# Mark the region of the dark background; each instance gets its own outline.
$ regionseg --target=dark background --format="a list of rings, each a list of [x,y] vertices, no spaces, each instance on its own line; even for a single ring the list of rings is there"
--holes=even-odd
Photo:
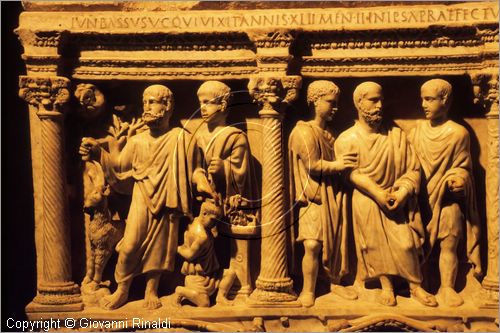
[[[2,180],[1,251],[1,299],[2,331],[8,330],[5,326],[6,321],[9,317],[20,320],[25,318],[24,308],[36,294],[36,268],[34,238],[34,224],[33,195],[28,115],[27,104],[18,97],[18,75],[25,72],[24,64],[21,58],[22,48],[13,30],[18,26],[18,18],[22,8],[21,2],[1,2],[2,40],[2,87],[1,136],[2,144],[1,159]]]

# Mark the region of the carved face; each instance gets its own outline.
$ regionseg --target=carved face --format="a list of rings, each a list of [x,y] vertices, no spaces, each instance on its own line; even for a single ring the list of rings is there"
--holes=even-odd
[[[144,111],[142,117],[145,123],[151,128],[155,128],[159,126],[163,123],[162,120],[169,118],[164,116],[167,114],[168,108],[160,99],[151,95],[147,94],[143,96],[143,107]]]
[[[225,112],[226,106],[224,102],[219,99],[221,98],[216,98],[212,95],[207,94],[199,95],[200,109],[203,120],[208,123],[212,123],[224,120],[226,116]]]
[[[438,93],[437,87],[429,86],[423,86],[421,90],[422,105],[425,115],[426,119],[431,120],[436,120],[442,118],[446,115],[447,110],[446,109],[446,102]]]
[[[372,87],[359,102],[357,106],[361,118],[371,127],[375,127],[379,126],[382,120],[382,104],[383,100],[382,91],[377,87]]]
[[[334,115],[338,110],[338,95],[334,94],[327,94],[320,97],[314,102],[315,106],[316,115],[327,121],[331,121]]]

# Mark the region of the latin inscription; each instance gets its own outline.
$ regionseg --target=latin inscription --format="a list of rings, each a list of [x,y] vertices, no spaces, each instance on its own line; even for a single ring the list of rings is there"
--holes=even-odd
[[[457,8],[433,9],[403,10],[381,10],[373,11],[365,10],[337,11],[293,13],[267,14],[229,14],[214,16],[206,16],[190,14],[156,16],[109,16],[87,17],[83,15],[71,17],[71,29],[176,29],[203,28],[221,28],[284,27],[305,27],[319,25],[349,25],[392,24],[441,24],[478,21],[489,21],[498,19],[498,8]]]

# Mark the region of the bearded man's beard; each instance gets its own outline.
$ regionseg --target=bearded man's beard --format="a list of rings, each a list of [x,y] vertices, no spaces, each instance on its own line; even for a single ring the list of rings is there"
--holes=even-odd
[[[361,110],[361,116],[366,123],[371,127],[378,127],[381,123],[383,118],[382,117],[382,111],[380,110],[371,111]]]
[[[142,118],[144,122],[148,127],[153,128],[158,127],[161,123],[165,115],[164,113],[154,113],[144,112],[142,116]]]

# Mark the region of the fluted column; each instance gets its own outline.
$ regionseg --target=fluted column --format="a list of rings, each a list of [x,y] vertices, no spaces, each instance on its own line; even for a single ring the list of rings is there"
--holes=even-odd
[[[483,73],[472,76],[474,90],[475,102],[483,104],[486,110],[487,128],[488,133],[487,150],[487,159],[485,183],[486,185],[486,197],[487,233],[488,244],[487,259],[487,273],[482,282],[483,291],[476,298],[481,307],[490,308],[498,308],[499,276],[498,256],[499,238],[499,132],[499,113],[498,68],[489,73]]]
[[[250,79],[248,87],[251,95],[262,106],[259,114],[262,120],[262,184],[261,233],[262,237],[261,250],[261,267],[259,276],[256,282],[256,288],[250,297],[251,301],[259,303],[273,303],[292,302],[296,300],[296,296],[292,288],[293,282],[289,275],[287,264],[287,228],[285,212],[285,194],[289,192],[285,187],[285,180],[286,174],[284,166],[285,149],[283,143],[282,121],[285,108],[291,101],[295,100],[301,84],[301,78],[297,76],[274,77],[270,76],[263,76]]]
[[[40,180],[39,195],[35,196],[35,208],[42,211],[36,214],[35,225],[37,260],[37,294],[32,303],[29,307],[31,311],[50,311],[52,307],[68,311],[82,309],[81,300],[78,286],[72,281],[70,237],[66,191],[66,177],[64,161],[64,134],[62,105],[69,100],[69,80],[63,77],[37,77],[21,76],[19,82],[20,88],[19,95],[30,104],[30,112],[35,112],[39,119],[37,132],[40,151],[32,156],[41,159],[34,164],[38,167],[33,169],[33,177]],[[36,135],[34,130],[31,135]]]

